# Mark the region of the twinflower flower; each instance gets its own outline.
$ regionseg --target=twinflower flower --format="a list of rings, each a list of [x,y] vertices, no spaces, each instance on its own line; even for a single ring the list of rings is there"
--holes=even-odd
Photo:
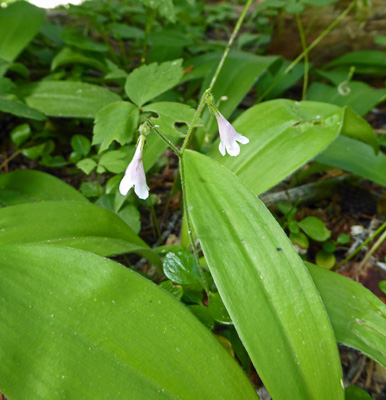
[[[240,147],[238,143],[247,144],[249,141],[249,139],[238,133],[236,131],[233,127],[217,109],[213,111],[217,120],[219,128],[219,132],[221,141],[219,145],[219,151],[224,157],[227,151],[230,156],[235,156],[239,155],[240,151]]]
[[[143,148],[146,140],[144,135],[140,135],[140,138],[133,158],[126,170],[123,178],[120,183],[119,190],[122,195],[126,195],[130,189],[134,186],[134,191],[139,198],[144,199],[148,198],[149,194],[149,189],[146,183],[146,178],[145,174],[142,160],[143,152]]]

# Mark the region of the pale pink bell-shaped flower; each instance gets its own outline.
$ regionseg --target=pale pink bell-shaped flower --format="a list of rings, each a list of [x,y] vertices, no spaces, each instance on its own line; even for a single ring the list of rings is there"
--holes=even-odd
[[[217,109],[214,114],[215,114],[218,124],[219,128],[219,132],[221,141],[219,145],[219,151],[224,157],[227,151],[230,156],[235,156],[239,155],[240,151],[240,147],[238,143],[247,144],[249,141],[249,139],[238,133],[237,133],[233,127]]]
[[[126,169],[125,174],[119,185],[119,190],[122,195],[126,195],[130,189],[134,186],[134,191],[140,199],[144,199],[148,198],[149,194],[149,189],[146,183],[146,178],[143,165],[142,159],[144,142],[145,142],[145,136],[141,135],[137,146],[136,151],[132,160]]]

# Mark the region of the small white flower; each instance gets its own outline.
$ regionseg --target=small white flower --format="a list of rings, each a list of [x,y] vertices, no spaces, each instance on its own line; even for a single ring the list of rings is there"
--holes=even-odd
[[[230,156],[235,156],[239,155],[240,151],[240,147],[238,143],[247,144],[249,141],[249,139],[238,133],[237,133],[233,127],[217,109],[215,113],[219,128],[219,132],[221,141],[219,145],[219,151],[224,157],[227,151]]]
[[[145,136],[141,135],[133,158],[126,170],[123,178],[120,183],[119,190],[122,195],[126,195],[130,189],[134,186],[134,190],[138,197],[142,199],[148,198],[149,194],[149,189],[146,183],[146,178],[143,165],[142,158],[143,152],[143,148],[145,141]]]

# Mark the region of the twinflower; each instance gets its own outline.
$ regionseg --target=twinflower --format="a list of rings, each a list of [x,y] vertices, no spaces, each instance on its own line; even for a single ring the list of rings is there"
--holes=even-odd
[[[238,133],[236,131],[233,127],[217,109],[213,111],[217,120],[219,128],[219,132],[221,141],[219,145],[219,151],[224,157],[227,151],[230,156],[235,156],[239,155],[240,151],[240,147],[238,143],[247,144],[249,141],[249,139]]]
[[[149,195],[149,189],[146,183],[146,178],[145,174],[142,160],[143,152],[143,148],[146,140],[144,135],[140,135],[139,141],[133,158],[126,170],[123,178],[120,183],[119,190],[122,195],[126,195],[130,189],[134,186],[134,191],[140,199],[146,199]]]

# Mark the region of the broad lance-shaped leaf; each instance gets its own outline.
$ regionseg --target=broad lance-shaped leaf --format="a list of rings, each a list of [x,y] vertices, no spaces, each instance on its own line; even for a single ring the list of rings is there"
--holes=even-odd
[[[0,7],[0,57],[8,61],[14,61],[21,52],[25,48],[38,32],[40,27],[44,20],[45,14],[44,10],[24,1],[8,4],[6,8]]]
[[[155,264],[160,267],[161,262],[158,256],[149,247],[119,216],[104,208],[90,204],[59,201],[52,201],[48,202],[32,203],[11,206],[0,209],[0,245],[11,244],[52,244],[86,250],[102,256],[109,256],[117,254],[134,252],[143,255]]]
[[[341,133],[363,141],[373,146],[374,150],[379,149],[377,139],[369,124],[351,110],[324,103],[310,102],[297,102],[289,100],[275,100],[259,104],[249,109],[236,120],[233,125],[237,131],[249,139],[249,144],[241,147],[241,157],[222,157],[218,150],[218,141],[216,141],[208,154],[239,176],[256,194],[260,194],[274,186],[301,166],[321,152]]]
[[[316,161],[337,168],[349,171],[386,187],[386,155],[382,152],[380,152],[376,155],[371,147],[366,144],[352,138],[343,136],[339,136],[330,146],[317,156]]]
[[[343,399],[342,375],[336,341],[324,306],[308,272],[289,240],[274,218],[260,201],[240,179],[218,163],[196,152],[186,151],[183,157],[183,166],[186,183],[186,193],[190,215],[209,267],[223,301],[242,340],[261,378],[274,400],[310,400]]]
[[[333,327],[337,341],[351,347],[359,350],[382,365],[386,368],[386,305],[381,301],[371,292],[363,286],[352,280],[337,273],[332,272],[316,266],[307,262],[306,264],[324,303]]]
[[[2,96],[0,96],[0,111],[14,115],[23,118],[31,119],[41,121],[45,120],[46,116],[42,113],[36,109],[32,108],[21,102],[13,99]]]
[[[52,400],[75,399],[133,399],[137,400],[168,399],[196,400],[200,399],[227,400],[257,400],[255,392],[242,370],[212,334],[180,303],[169,294],[138,274],[116,263],[86,252],[67,248],[35,245],[31,246],[0,246],[0,327],[1,331],[0,350],[0,391],[11,400],[43,399]]]
[[[6,174],[0,175],[0,205],[6,206],[32,202],[56,200],[74,201],[88,203],[88,200],[79,192],[71,186],[65,183],[59,179],[49,174],[40,171],[30,170],[18,170]]]
[[[110,103],[120,101],[120,96],[102,87],[82,82],[66,81],[41,81],[24,85],[19,88],[18,94],[23,97],[28,105],[40,111],[49,116],[58,117],[67,117],[94,118],[99,110]]]

